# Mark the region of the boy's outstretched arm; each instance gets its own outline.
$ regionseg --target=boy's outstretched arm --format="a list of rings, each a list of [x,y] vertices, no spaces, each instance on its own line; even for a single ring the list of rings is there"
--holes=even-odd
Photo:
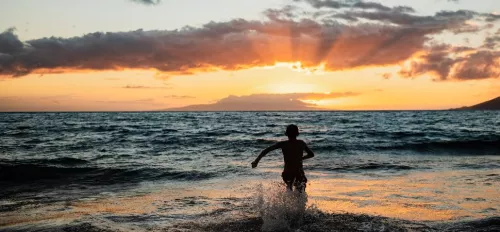
[[[306,151],[307,155],[301,158],[303,159],[303,160],[311,158],[315,157],[314,156],[314,154],[310,149],[304,141],[304,150]]]
[[[258,164],[260,160],[263,157],[268,153],[276,149],[281,148],[281,143],[277,143],[263,150],[255,160],[251,163],[253,168],[257,167]]]

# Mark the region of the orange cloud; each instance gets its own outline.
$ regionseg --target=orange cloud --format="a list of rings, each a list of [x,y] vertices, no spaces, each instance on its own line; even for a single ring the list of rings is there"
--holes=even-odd
[[[16,35],[10,30],[0,34],[0,40],[11,40],[6,48],[0,44],[0,75],[21,76],[31,73],[64,72],[75,70],[97,70],[152,69],[177,75],[220,70],[238,70],[261,66],[269,66],[279,62],[301,61],[304,66],[316,66],[321,62],[325,63],[327,70],[338,70],[373,65],[387,65],[397,63],[408,58],[417,51],[423,48],[427,33],[423,31],[411,31],[392,26],[349,26],[337,24],[326,25],[311,21],[293,22],[257,22],[241,20],[236,20],[228,22],[207,24],[202,28],[188,29],[177,31],[138,31],[118,33],[95,33],[69,39],[57,38],[47,38],[23,42],[19,41]]]
[[[478,50],[467,48],[460,48],[444,45],[440,45],[431,47],[422,54],[415,57],[414,60],[410,61],[406,67],[403,67],[399,74],[404,77],[415,77],[423,74],[430,73],[438,77],[438,80],[448,80],[452,79],[459,80],[466,80],[492,78],[500,78],[500,52],[492,50]]]
[[[329,0],[308,0],[301,2],[306,2],[315,9],[327,9],[331,12],[320,17],[299,14],[296,6],[265,11],[268,19],[264,21],[251,21],[240,19],[223,22],[211,22],[201,27],[187,27],[180,30],[150,31],[141,30],[126,32],[91,33],[80,37],[64,38],[49,37],[21,42],[12,28],[0,34],[0,76],[22,76],[32,73],[57,73],[61,72],[141,69],[154,70],[167,75],[187,75],[200,72],[211,72],[221,70],[237,70],[274,65],[278,62],[300,62],[305,68],[321,66],[327,71],[331,71],[360,68],[370,66],[380,66],[400,64],[426,48],[426,44],[432,40],[431,36],[446,31],[458,33],[467,33],[477,31],[480,27],[471,28],[467,21],[475,17],[494,22],[493,16],[469,11],[441,11],[432,16],[415,16],[411,7],[388,7],[378,3],[366,2],[345,2]],[[159,1],[138,1],[146,3],[154,3]],[[359,23],[361,19],[366,23]]]

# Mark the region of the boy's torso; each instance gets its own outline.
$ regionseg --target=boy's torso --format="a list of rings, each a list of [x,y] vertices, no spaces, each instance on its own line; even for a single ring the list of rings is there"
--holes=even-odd
[[[304,142],[300,140],[287,140],[289,141],[285,141],[281,142],[281,149],[283,154],[285,166],[284,168],[284,172],[302,172],[303,169],[302,160],[304,148]]]

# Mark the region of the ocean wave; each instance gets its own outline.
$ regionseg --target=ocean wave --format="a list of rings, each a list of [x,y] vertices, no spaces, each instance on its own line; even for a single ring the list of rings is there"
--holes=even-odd
[[[416,143],[408,143],[406,144],[387,147],[378,147],[379,149],[396,150],[411,150],[419,152],[432,153],[437,153],[441,152],[451,154],[459,154],[482,155],[489,154],[496,155],[500,155],[500,139],[496,139],[494,140],[466,140],[444,141],[435,141]]]
[[[314,214],[306,215],[303,226],[295,231],[313,231],[317,232],[330,231],[419,231],[461,231],[465,232],[472,231],[478,231],[479,227],[483,231],[497,231],[500,227],[500,218],[496,217],[482,219],[454,225],[448,223],[436,228],[432,226],[421,223],[374,216],[349,214],[332,214],[320,212]],[[221,232],[232,231],[259,231],[262,223],[260,218],[251,218],[236,220],[228,220],[223,222],[200,225],[193,223],[186,223],[175,226],[179,228],[196,229],[196,231],[217,231]]]
[[[105,126],[90,127],[84,128],[90,131],[97,132],[108,132],[118,130],[116,129],[120,128],[119,126],[109,125]]]
[[[94,149],[97,144],[95,142],[91,141],[77,141],[79,142],[75,142],[67,146],[67,149],[70,151],[82,151]]]
[[[72,183],[98,185],[106,185],[118,183],[164,180],[166,179],[171,180],[188,181],[205,180],[216,176],[216,173],[193,170],[176,170],[165,168],[115,168],[85,167],[51,166],[34,163],[10,164],[0,163],[0,183],[3,182],[19,184],[34,183],[40,181],[58,182],[61,184]],[[65,164],[72,163],[79,163],[78,159],[63,159],[48,161],[52,164],[60,162]]]
[[[394,139],[388,140],[387,139],[381,140],[375,139],[357,138],[361,141],[354,142],[350,139],[345,141],[341,139],[333,141],[330,139],[324,139],[319,142],[310,144],[311,149],[318,152],[331,152],[341,154],[347,153],[366,152],[384,153],[387,152],[409,152],[426,154],[467,155],[500,155],[500,138],[488,138],[484,139],[464,140],[436,141],[409,140],[398,140]]]
[[[419,142],[409,141],[389,141],[381,140],[377,142],[355,143],[343,143],[341,140],[333,142],[324,141],[318,144],[311,144],[311,148],[316,151],[323,152],[353,152],[357,151],[368,152],[401,152],[410,151],[418,153],[429,154],[468,155],[500,155],[500,139],[496,140],[467,140],[445,141],[423,141]]]
[[[487,232],[492,231],[500,231],[500,217],[490,217],[488,218],[479,219],[461,222],[449,223],[445,223],[438,225],[436,229],[440,231],[482,231]]]
[[[35,164],[0,164],[0,182],[23,182],[40,180],[53,179],[63,179],[72,177],[80,174],[89,173],[97,170],[94,168],[73,168],[61,167],[47,166]]]
[[[7,132],[3,132],[4,135],[18,138],[26,138],[33,134],[31,133],[26,131],[20,130],[16,130],[18,131],[12,131],[8,133]]]
[[[389,137],[390,136],[394,138],[400,138],[415,137],[419,137],[426,136],[426,134],[425,132],[409,131],[396,131],[398,132],[393,132],[389,133]]]
[[[255,140],[257,144],[267,144],[271,145],[278,142],[278,140],[268,139],[259,139]]]
[[[59,157],[61,158],[45,159],[30,160],[31,163],[42,164],[48,165],[52,164],[59,165],[70,165],[68,166],[76,165],[80,165],[90,163],[86,160],[68,157]],[[23,161],[26,162],[27,160]]]
[[[473,164],[469,163],[466,163],[462,164],[458,164],[454,166],[459,168],[474,169],[493,169],[500,168],[500,164],[492,163],[477,163]]]
[[[395,164],[385,163],[367,163],[363,164],[348,164],[336,165],[328,166],[328,164],[318,164],[310,166],[313,170],[331,171],[338,172],[350,172],[369,171],[374,170],[372,171],[388,170],[399,171],[416,169],[418,167],[413,167],[406,165]]]
[[[131,215],[106,215],[104,220],[100,218],[83,218],[65,223],[53,223],[53,224],[34,222],[10,226],[1,230],[7,232],[30,231],[54,231],[58,232],[68,231],[91,232],[99,231],[107,232],[135,230],[137,226],[147,227],[150,223],[155,222],[155,229],[159,231],[185,232],[185,231],[208,232],[216,231],[221,232],[249,232],[262,231],[264,222],[260,216],[227,216],[233,211],[226,211],[219,209],[205,215],[199,215],[199,220],[186,217],[181,220],[177,220],[172,223],[165,223],[181,216],[169,216],[151,214]],[[500,217],[490,217],[458,222],[446,222],[440,223],[412,221],[386,217],[361,214],[343,213],[328,213],[316,209],[306,211],[301,224],[296,227],[272,231],[298,231],[309,232],[352,231],[378,232],[383,231],[409,231],[422,232],[439,231],[448,232],[457,231],[468,232],[476,231],[491,232],[500,230]]]
[[[307,232],[311,231],[318,232],[343,231],[364,231],[368,232],[377,231],[413,231],[417,232],[442,231],[446,232],[457,231],[469,232],[476,231],[492,232],[500,230],[500,217],[492,217],[461,222],[448,222],[435,225],[431,223],[419,222],[376,216],[358,214],[342,213],[344,214],[327,213],[317,210],[307,212],[304,216],[302,225],[297,228],[289,228],[275,231],[302,231]],[[230,217],[220,218],[220,217],[215,220],[210,218],[198,221],[194,220],[181,220],[171,225],[158,228],[164,231],[173,231],[177,232],[184,231],[211,232],[215,231],[222,232],[235,232],[233,231],[247,232],[262,231],[263,223],[261,217]],[[53,226],[50,231],[101,231],[105,232],[120,231],[120,225],[114,230],[114,224],[110,223],[104,225],[98,222],[75,222],[69,224]],[[120,217],[117,216],[113,218],[124,219],[138,223],[146,221],[163,219],[161,217],[150,215],[136,215],[138,216]],[[124,221],[118,220],[118,224]],[[6,230],[8,232],[17,230]]]
[[[333,144],[325,145],[315,146],[311,148],[315,150],[314,151],[320,152],[325,151],[331,151],[344,152],[349,150],[349,148],[345,145],[338,143]]]
[[[350,214],[337,214],[320,212],[306,215],[303,226],[293,231],[313,231],[317,232],[336,231],[413,231],[461,231],[465,232],[474,231],[498,231],[500,228],[500,217],[495,217],[480,219],[459,223],[444,223],[437,226],[421,223],[375,216]],[[158,226],[163,231],[173,231],[177,232],[184,231],[211,232],[215,231],[222,232],[232,232],[236,231],[245,232],[261,231],[262,221],[260,217],[250,217],[246,218],[224,219],[218,221],[208,220],[201,222],[184,220],[173,225],[162,228]],[[114,228],[114,224],[109,222],[106,226],[98,222],[75,222],[63,225],[43,226],[33,226],[34,231],[74,231],[87,232],[100,231],[105,232],[122,231],[121,227]],[[162,217],[147,215],[139,215],[137,216],[129,216],[126,221],[132,221],[138,223],[154,219],[162,219]],[[7,232],[22,231],[12,227],[5,230]]]
[[[25,125],[20,125],[22,126],[17,126],[17,128],[15,129],[22,130],[32,129],[33,127]]]

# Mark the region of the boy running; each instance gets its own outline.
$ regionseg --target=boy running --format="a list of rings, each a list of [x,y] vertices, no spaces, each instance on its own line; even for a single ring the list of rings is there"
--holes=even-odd
[[[252,163],[252,168],[256,168],[261,158],[271,151],[277,149],[281,149],[283,154],[284,160],[284,170],[282,173],[282,177],[287,186],[287,190],[293,190],[292,186],[295,186],[295,189],[302,193],[305,190],[307,179],[305,176],[303,168],[303,160],[308,159],[314,157],[314,153],[309,149],[305,142],[301,140],[297,140],[297,136],[299,135],[299,131],[296,125],[290,124],[286,129],[285,135],[288,136],[288,140],[279,142],[269,147],[262,151],[258,157]],[[304,150],[308,154],[304,157],[303,155]]]

